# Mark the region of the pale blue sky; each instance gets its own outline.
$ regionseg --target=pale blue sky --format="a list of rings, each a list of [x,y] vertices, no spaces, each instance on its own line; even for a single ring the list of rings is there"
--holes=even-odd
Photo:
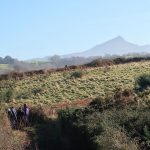
[[[27,59],[36,57],[40,57],[57,54],[65,54],[75,52],[83,51],[88,49],[107,40],[111,39],[119,35],[123,36],[127,40],[134,43],[143,44],[150,44],[150,0],[0,0],[0,56],[10,55],[17,58],[22,59]]]

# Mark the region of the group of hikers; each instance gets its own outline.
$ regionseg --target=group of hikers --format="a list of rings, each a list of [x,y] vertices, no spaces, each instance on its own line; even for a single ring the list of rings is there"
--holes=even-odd
[[[8,116],[10,120],[12,127],[16,129],[21,127],[22,125],[27,126],[29,125],[29,116],[30,112],[29,108],[25,103],[22,108],[20,106],[19,109],[13,108],[15,107],[8,108]]]

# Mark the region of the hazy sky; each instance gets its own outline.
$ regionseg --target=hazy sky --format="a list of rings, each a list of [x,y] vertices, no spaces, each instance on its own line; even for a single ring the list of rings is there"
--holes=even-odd
[[[119,35],[123,36],[127,40],[134,43],[143,44],[150,44],[150,0],[0,0],[0,56],[10,55],[17,58],[22,59],[27,59],[35,57],[40,57],[52,55],[57,54],[65,54],[75,52],[83,51],[88,49],[94,46]]]

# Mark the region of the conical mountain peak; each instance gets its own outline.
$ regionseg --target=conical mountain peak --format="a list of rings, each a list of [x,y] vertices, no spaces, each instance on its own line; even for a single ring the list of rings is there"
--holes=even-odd
[[[125,41],[125,40],[122,36],[118,36],[115,38],[111,40],[120,41]]]
[[[129,42],[126,40],[121,36],[118,36],[101,44],[99,44],[87,50],[80,53],[78,53],[70,55],[71,56],[89,57],[94,56],[105,56],[106,54],[115,55],[121,55],[131,53],[138,53],[149,52],[150,50],[150,45],[145,45],[143,46],[139,45]]]

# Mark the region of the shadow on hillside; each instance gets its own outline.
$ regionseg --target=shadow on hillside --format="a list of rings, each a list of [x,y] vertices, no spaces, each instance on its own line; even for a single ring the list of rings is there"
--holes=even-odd
[[[27,147],[26,150],[50,150],[50,149],[54,150],[58,150],[62,149],[61,146],[61,138],[60,140],[61,135],[59,121],[57,119],[53,119],[47,118],[47,116],[41,111],[43,110],[35,110],[37,111],[32,111],[30,118],[30,126],[22,129],[27,132],[27,133],[30,140],[31,141],[30,146]]]
[[[77,150],[82,150],[86,149],[87,150],[91,149],[88,144],[87,141],[88,141],[85,136],[84,138],[81,133],[77,130],[73,129],[72,127],[66,119],[67,122],[63,123],[58,119],[52,119],[47,117],[44,113],[42,109],[36,108],[35,109],[31,109],[30,118],[30,125],[26,127],[24,127],[24,126],[18,129],[18,130],[26,132],[30,141],[30,144],[24,145],[26,146],[25,150],[71,150],[69,149],[74,150],[79,149]]]
[[[29,137],[31,141],[30,147],[29,145],[26,149],[27,150],[74,150],[79,149],[77,150],[82,150],[86,149],[87,150],[91,150],[90,143],[86,136],[83,136],[81,132],[74,128],[72,128],[72,127],[66,119],[66,123],[62,122],[62,121],[59,117],[60,114],[58,114],[58,118],[60,119],[51,119],[46,116],[41,109],[41,110],[32,111],[30,121],[31,122],[30,127],[28,127],[24,129],[28,134]]]

